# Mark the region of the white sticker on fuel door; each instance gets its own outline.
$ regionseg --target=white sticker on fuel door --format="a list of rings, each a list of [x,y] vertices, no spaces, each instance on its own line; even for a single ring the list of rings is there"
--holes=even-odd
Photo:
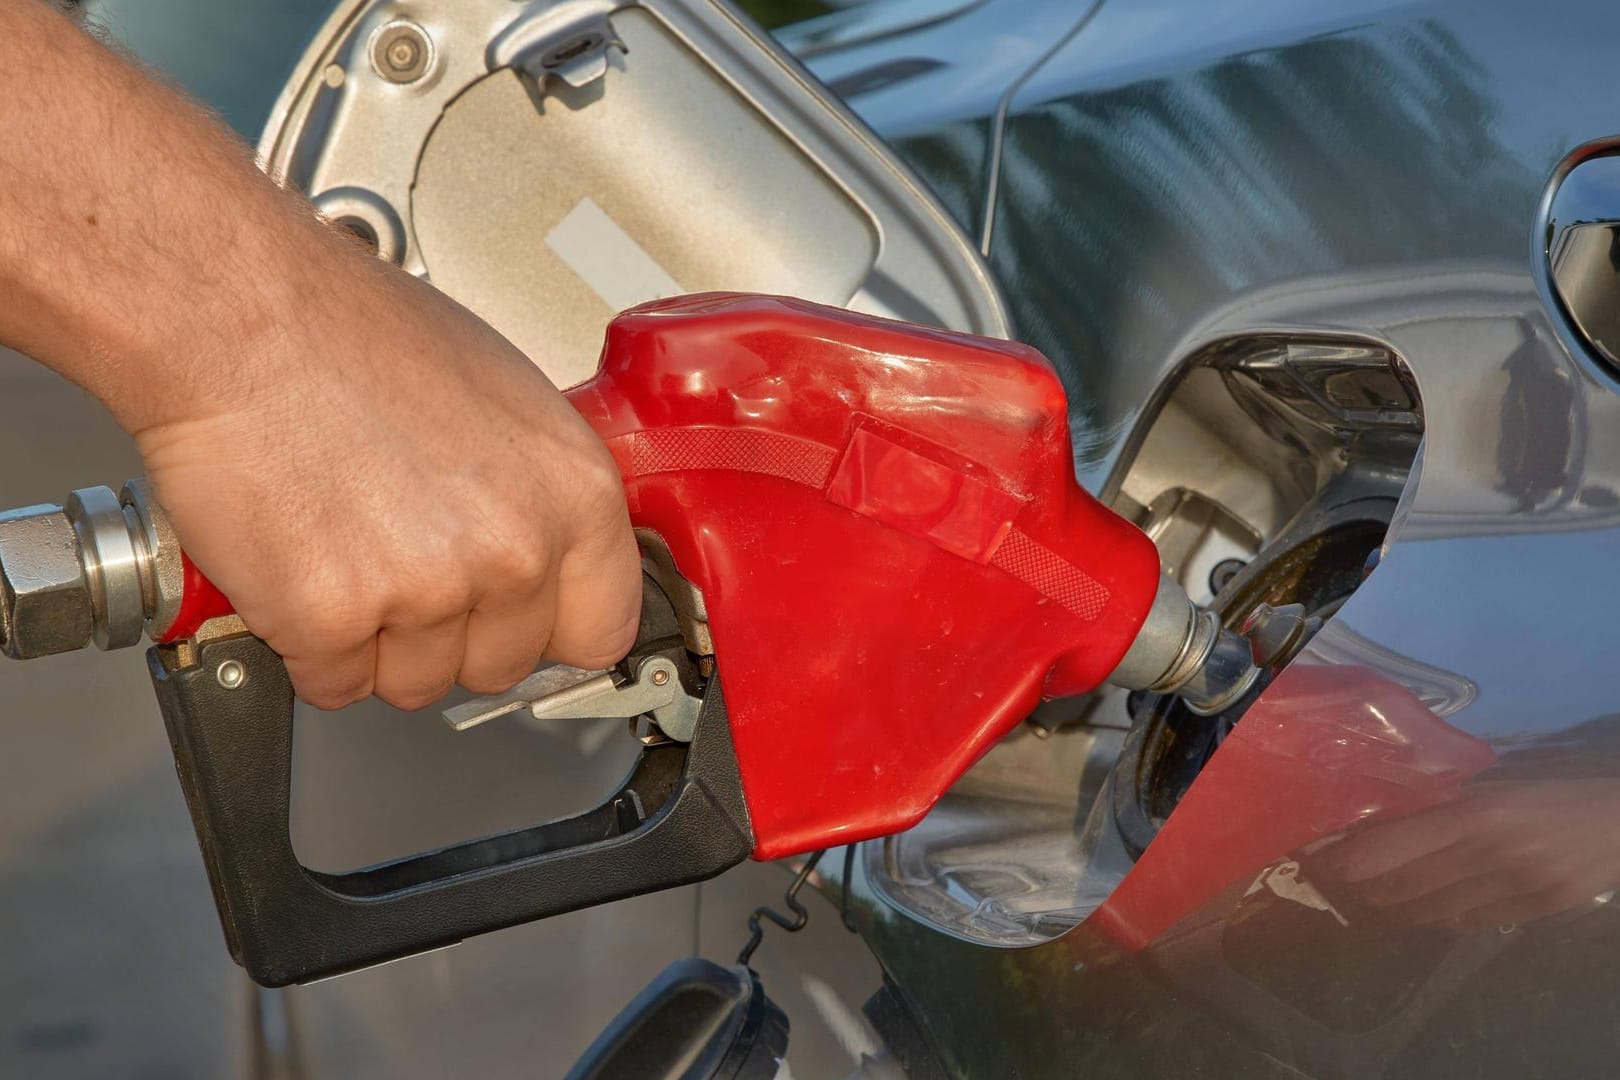
[[[681,294],[686,291],[621,227],[589,197],[581,200],[545,238],[546,245],[610,307],[617,311],[651,300]]]

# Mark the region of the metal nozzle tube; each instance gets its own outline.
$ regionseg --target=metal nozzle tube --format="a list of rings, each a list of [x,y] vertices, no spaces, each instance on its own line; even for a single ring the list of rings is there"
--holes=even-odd
[[[172,529],[142,481],[130,481],[118,495],[105,486],[75,490],[64,505],[40,505],[0,513],[0,654],[23,659],[82,649],[92,643],[105,650],[133,645],[150,631],[154,636],[173,624],[184,593],[184,566]]]
[[[94,615],[93,640],[103,650],[127,647],[138,642],[144,633],[147,612],[146,593],[142,580],[151,563],[142,538],[132,526],[117,496],[110,488],[97,486],[73,491],[63,508],[80,542],[80,558],[85,570]]]
[[[1203,715],[1219,712],[1247,691],[1258,676],[1247,639],[1222,627],[1214,612],[1200,610],[1174,580],[1165,575],[1135,641],[1107,681],[1123,687],[1179,696],[1193,712]]]

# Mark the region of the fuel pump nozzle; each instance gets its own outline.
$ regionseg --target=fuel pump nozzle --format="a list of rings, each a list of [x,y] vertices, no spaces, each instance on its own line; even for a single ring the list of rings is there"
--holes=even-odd
[[[64,505],[38,505],[0,512],[0,653],[23,659],[82,649],[93,643],[104,649],[127,647],[146,637],[160,643],[190,636],[207,620],[231,616],[230,603],[195,569],[178,545],[171,525],[144,480],[132,480],[116,495],[105,486],[76,490]],[[1215,613],[1197,607],[1171,576],[1161,575],[1154,599],[1131,646],[1106,681],[1123,688],[1177,696],[1200,716],[1222,711],[1251,688],[1257,676],[1249,638],[1224,628]],[[459,729],[484,721],[492,707],[485,701],[458,706],[450,722]],[[528,702],[522,685],[499,700],[506,712]],[[554,668],[542,679],[548,694],[567,688]],[[579,673],[581,681],[600,672]]]
[[[0,650],[16,658],[152,638],[148,663],[231,950],[254,978],[270,986],[305,981],[448,943],[471,934],[709,877],[744,858],[773,859],[892,833],[915,824],[963,772],[1046,698],[1079,695],[1106,683],[1180,696],[1199,712],[1221,711],[1256,682],[1248,646],[1164,575],[1152,541],[1076,483],[1063,384],[1035,350],[774,297],[716,294],[653,302],[620,315],[610,324],[598,374],[567,396],[614,456],[645,557],[641,635],[629,656],[607,671],[543,671],[504,698],[457,708],[448,718],[458,731],[524,711],[549,718],[630,715],[641,746],[637,767],[605,801],[579,815],[338,875],[300,864],[289,834],[294,697],[283,663],[185,557],[160,508],[141,485],[80,490],[65,504],[0,514]]]

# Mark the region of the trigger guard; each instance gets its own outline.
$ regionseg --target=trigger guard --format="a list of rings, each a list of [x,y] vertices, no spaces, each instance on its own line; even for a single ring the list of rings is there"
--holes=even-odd
[[[709,878],[750,856],[754,847],[719,677],[710,678],[692,744],[647,744],[620,790],[584,814],[455,845],[344,874],[328,874],[302,866],[293,849],[289,827],[294,699],[284,663],[265,643],[245,633],[217,639],[149,649],[148,664],[231,956],[262,986],[280,986],[334,975],[454,943],[479,933]],[[216,677],[223,665],[241,665],[239,680]]]

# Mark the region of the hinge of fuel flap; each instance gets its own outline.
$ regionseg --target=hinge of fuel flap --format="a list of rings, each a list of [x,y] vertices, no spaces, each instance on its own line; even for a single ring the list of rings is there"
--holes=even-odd
[[[486,64],[491,72],[510,67],[532,78],[536,92],[544,93],[547,80],[555,76],[577,90],[606,75],[609,50],[629,51],[615,31],[608,17],[616,4],[599,0],[583,0],[538,9],[529,17],[516,20],[490,41],[486,51]]]

